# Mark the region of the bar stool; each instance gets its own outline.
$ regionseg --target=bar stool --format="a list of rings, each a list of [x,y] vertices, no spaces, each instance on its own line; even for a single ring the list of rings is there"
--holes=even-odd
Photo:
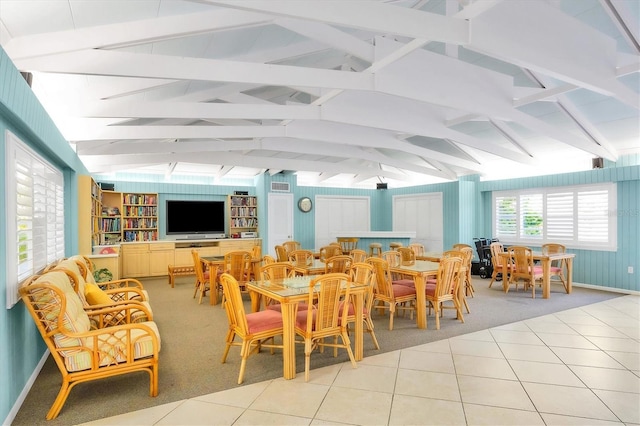
[[[382,245],[381,243],[377,243],[373,242],[375,243],[370,243],[369,248],[369,256],[371,256],[380,257],[382,253]]]
[[[400,247],[403,247],[403,244],[400,242],[390,242],[389,246],[390,248],[390,250],[395,250]]]

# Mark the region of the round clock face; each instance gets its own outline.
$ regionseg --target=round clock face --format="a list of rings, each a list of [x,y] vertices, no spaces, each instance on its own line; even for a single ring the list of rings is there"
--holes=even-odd
[[[312,208],[312,203],[311,199],[307,197],[304,197],[299,199],[298,204],[299,209],[303,212],[309,212]]]

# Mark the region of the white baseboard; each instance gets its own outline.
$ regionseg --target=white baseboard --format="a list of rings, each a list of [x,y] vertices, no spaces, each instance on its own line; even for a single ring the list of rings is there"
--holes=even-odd
[[[10,425],[13,421],[26,397],[36,380],[48,357],[51,352],[47,348],[28,380],[18,398],[10,411],[7,416],[2,423],[2,425]]]
[[[631,290],[615,288],[595,285],[590,284],[586,284],[573,282],[572,286],[592,289],[612,292],[640,296],[640,291]]]

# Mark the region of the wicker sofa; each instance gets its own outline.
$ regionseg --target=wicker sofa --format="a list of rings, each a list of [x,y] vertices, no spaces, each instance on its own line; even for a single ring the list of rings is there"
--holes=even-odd
[[[153,321],[141,321],[140,312],[152,319],[151,312],[138,300],[124,300],[111,304],[85,305],[74,288],[79,282],[74,283],[74,273],[64,267],[70,264],[60,264],[41,275],[32,277],[22,284],[19,290],[23,300],[62,375],[61,388],[46,417],[49,421],[57,417],[73,387],[79,383],[145,370],[150,376],[150,397],[158,394],[158,361],[161,344],[158,328]],[[141,322],[133,323],[134,316]]]

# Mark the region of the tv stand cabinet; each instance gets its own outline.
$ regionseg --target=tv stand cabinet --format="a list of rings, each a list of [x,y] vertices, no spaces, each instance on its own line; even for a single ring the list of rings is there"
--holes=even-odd
[[[123,278],[129,278],[155,276],[164,276],[172,274],[171,270],[180,271],[179,275],[189,275],[196,274],[193,270],[193,258],[190,250],[196,249],[200,256],[224,256],[227,252],[240,250],[251,251],[254,245],[261,246],[261,239],[233,239],[201,240],[182,240],[178,241],[168,240],[149,242],[126,242],[121,244],[121,250],[123,265]]]

